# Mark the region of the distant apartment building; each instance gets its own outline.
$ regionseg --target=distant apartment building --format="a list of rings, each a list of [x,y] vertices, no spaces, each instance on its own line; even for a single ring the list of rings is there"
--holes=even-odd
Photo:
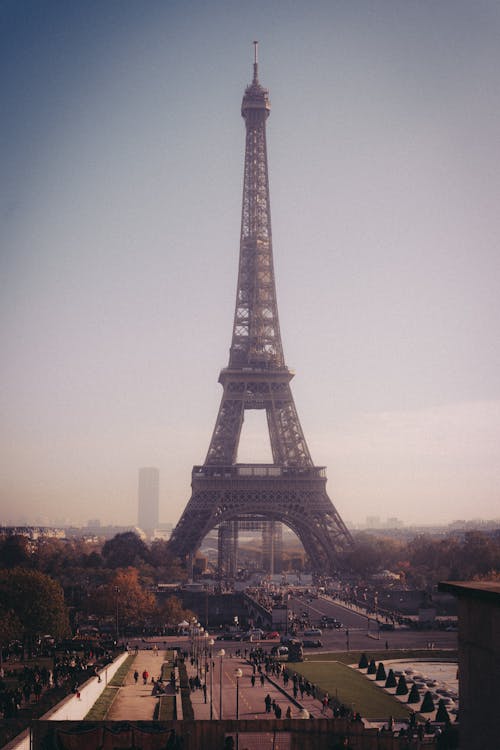
[[[147,534],[151,535],[158,526],[159,520],[159,470],[154,467],[144,467],[139,469],[138,494],[138,526]]]

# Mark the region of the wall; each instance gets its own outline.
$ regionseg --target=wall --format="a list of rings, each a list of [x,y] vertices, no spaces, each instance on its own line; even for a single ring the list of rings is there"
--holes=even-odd
[[[80,698],[72,694],[68,696],[50,711],[45,714],[41,719],[53,721],[80,720],[86,715],[129,654],[125,652],[118,657],[113,663],[108,665],[100,671],[101,683],[96,675],[81,686],[80,693]],[[3,750],[30,750],[30,740],[29,731],[27,730],[7,744]]]

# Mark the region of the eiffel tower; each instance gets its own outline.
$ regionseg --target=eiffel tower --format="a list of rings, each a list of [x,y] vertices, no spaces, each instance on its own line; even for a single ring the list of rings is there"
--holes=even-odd
[[[234,576],[239,523],[262,521],[261,529],[280,521],[295,532],[302,543],[314,572],[333,573],[338,566],[337,553],[352,542],[352,537],[326,492],[326,469],[313,464],[295,406],[290,386],[293,374],[285,364],[279,324],[273,263],[266,139],[266,121],[270,113],[269,95],[258,79],[257,43],[254,42],[253,81],[245,90],[241,110],[246,126],[246,140],[238,281],[232,338],[228,366],[221,371],[219,381],[223,387],[222,399],[205,462],[192,470],[192,495],[170,539],[169,548],[172,553],[183,558],[194,555],[207,533],[217,527],[219,532],[219,572]],[[266,410],[273,464],[237,464],[237,453],[245,410],[259,409]]]

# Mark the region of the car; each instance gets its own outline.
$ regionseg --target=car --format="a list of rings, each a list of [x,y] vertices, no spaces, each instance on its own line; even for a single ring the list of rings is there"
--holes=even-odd
[[[318,639],[314,640],[303,640],[303,646],[306,648],[321,648],[323,645],[322,641]]]
[[[272,640],[280,638],[280,636],[279,632],[275,631],[272,631],[268,633],[263,637],[267,640]]]
[[[396,629],[395,628],[394,624],[390,623],[383,623],[379,625],[379,630],[382,631],[393,631]]]
[[[311,628],[307,630],[304,630],[304,636],[321,636],[322,634],[322,630],[318,628]]]

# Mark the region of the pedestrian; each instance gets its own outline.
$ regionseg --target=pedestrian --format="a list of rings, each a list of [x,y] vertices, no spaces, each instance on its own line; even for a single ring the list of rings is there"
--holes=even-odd
[[[207,701],[207,686],[205,682],[203,684],[202,690],[203,688],[204,702],[206,705]]]
[[[144,685],[146,685],[148,680],[149,674],[147,670],[145,669],[142,674],[143,682]]]
[[[255,676],[253,673],[251,676],[251,684],[253,688],[255,685]]]
[[[325,715],[328,707],[329,700],[329,696],[328,693],[325,693],[322,700],[322,708],[321,713]]]
[[[133,675],[135,683],[137,684],[139,676],[139,672],[136,670],[135,670]]]
[[[264,700],[266,713],[270,713],[271,711],[272,700],[269,694],[267,694]]]

